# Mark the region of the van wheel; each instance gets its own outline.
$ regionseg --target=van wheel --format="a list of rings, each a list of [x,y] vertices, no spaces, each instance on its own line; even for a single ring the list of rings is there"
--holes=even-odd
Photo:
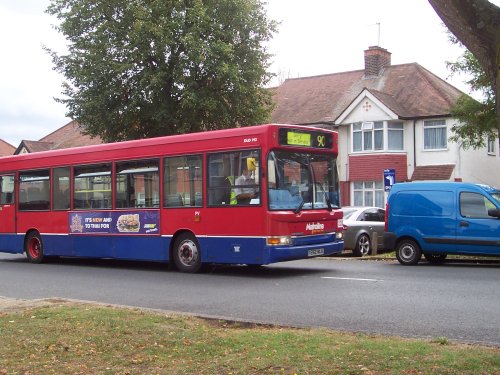
[[[410,239],[406,239],[399,242],[396,248],[396,256],[401,265],[416,265],[420,260],[422,255],[421,250],[418,244],[414,241]]]
[[[447,254],[442,254],[428,253],[424,253],[424,256],[426,260],[430,263],[436,264],[440,264],[444,262],[447,257]]]
[[[366,234],[361,234],[357,239],[355,248],[353,251],[353,255],[357,257],[361,257],[370,254],[371,250],[370,237]]]
[[[25,243],[25,252],[29,262],[38,264],[43,262],[44,258],[43,249],[43,245],[41,237],[37,232],[30,232],[27,237]]]
[[[201,256],[201,250],[199,244],[197,240],[192,234],[188,233],[184,233],[179,235],[175,241],[173,251],[173,259],[178,270],[182,272],[191,273],[195,273],[199,271],[202,267]]]

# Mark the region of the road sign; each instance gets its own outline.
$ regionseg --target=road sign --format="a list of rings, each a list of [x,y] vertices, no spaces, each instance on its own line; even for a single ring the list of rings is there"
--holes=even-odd
[[[395,183],[396,179],[395,173],[395,169],[384,169],[384,191],[388,192],[391,188],[394,183]]]

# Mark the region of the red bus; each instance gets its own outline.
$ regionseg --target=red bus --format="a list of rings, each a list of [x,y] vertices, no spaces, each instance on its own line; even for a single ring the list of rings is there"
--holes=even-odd
[[[273,124],[97,145],[4,157],[0,158],[0,252],[25,253],[30,262],[39,263],[48,257],[81,257],[172,262],[182,272],[197,272],[203,264],[215,263],[259,265],[339,253],[343,250],[342,214],[339,208],[339,188],[336,160],[338,149],[338,134],[334,132],[316,128]]]

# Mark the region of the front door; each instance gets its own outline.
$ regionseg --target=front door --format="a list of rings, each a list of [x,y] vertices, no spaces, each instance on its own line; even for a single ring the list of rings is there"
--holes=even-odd
[[[15,207],[14,192],[15,180],[14,175],[0,175],[0,233],[16,233]]]

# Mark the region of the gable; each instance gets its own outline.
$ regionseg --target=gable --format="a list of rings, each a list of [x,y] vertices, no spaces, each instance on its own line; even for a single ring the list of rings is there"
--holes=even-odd
[[[346,110],[342,112],[336,120],[336,124],[349,124],[354,122],[373,121],[379,121],[395,119],[399,117],[394,112],[381,101],[367,90],[363,90],[346,109]]]

